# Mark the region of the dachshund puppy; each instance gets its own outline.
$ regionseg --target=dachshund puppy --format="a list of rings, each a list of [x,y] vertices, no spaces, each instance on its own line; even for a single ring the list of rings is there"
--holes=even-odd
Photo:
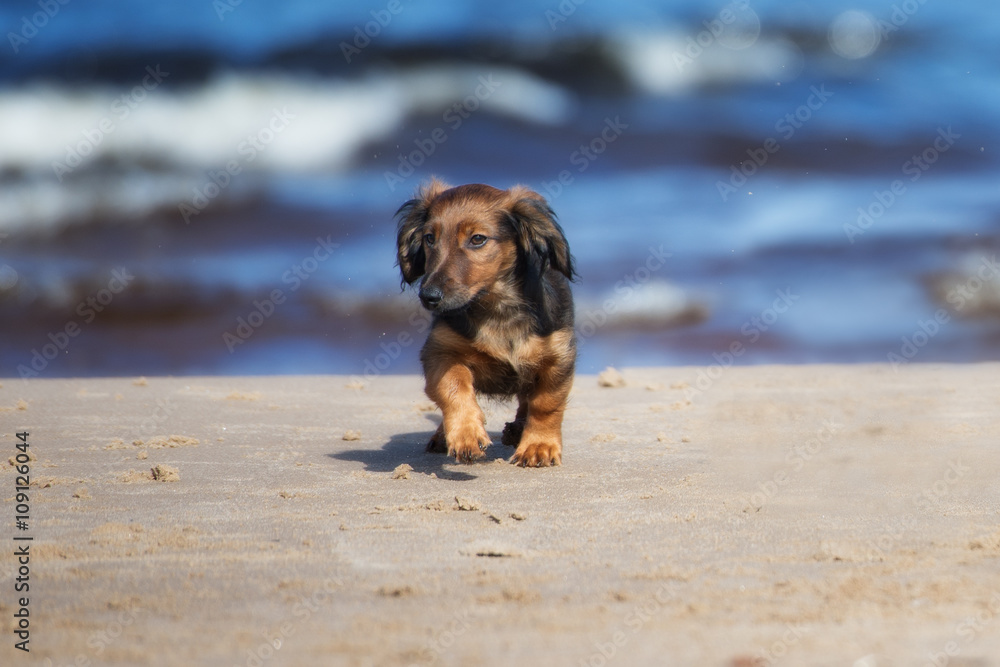
[[[434,179],[398,210],[397,258],[403,283],[411,285],[420,278],[419,297],[423,306],[433,313],[433,325],[420,355],[426,383],[424,392],[441,408],[444,419],[428,444],[427,451],[444,452],[464,463],[481,458],[491,441],[475,394],[501,399],[518,398],[515,419],[505,425],[502,444],[517,447],[510,462],[523,466],[560,465],[562,448],[561,427],[575,368],[574,308],[569,282],[576,276],[567,241],[544,197],[520,185],[504,191],[480,183],[451,187]]]

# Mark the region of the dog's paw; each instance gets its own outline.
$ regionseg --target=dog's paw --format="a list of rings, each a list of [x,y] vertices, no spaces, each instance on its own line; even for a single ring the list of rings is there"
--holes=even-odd
[[[455,456],[456,462],[463,463],[472,462],[483,457],[487,448],[491,444],[491,440],[484,426],[478,423],[464,424],[456,428],[447,436],[448,456]]]
[[[444,435],[443,428],[440,425],[429,441],[426,447],[427,452],[444,454],[448,452],[448,446]]]
[[[524,467],[537,467],[561,465],[561,444],[553,441],[521,442],[511,459],[511,463]]]
[[[524,421],[519,421],[515,420],[506,424],[502,433],[502,444],[506,446],[515,447],[519,445],[522,435],[524,427]]]

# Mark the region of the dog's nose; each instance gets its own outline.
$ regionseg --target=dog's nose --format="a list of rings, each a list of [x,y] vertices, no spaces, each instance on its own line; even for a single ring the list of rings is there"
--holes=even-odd
[[[420,286],[419,297],[425,308],[434,309],[441,301],[443,297],[443,293],[441,289],[437,287]]]

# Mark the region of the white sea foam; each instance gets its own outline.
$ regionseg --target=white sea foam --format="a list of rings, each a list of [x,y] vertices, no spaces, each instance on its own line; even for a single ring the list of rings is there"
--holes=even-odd
[[[0,168],[9,174],[0,184],[0,229],[52,227],[106,213],[141,216],[171,201],[190,199],[190,186],[233,161],[240,171],[262,174],[341,172],[349,168],[363,146],[391,137],[412,113],[442,113],[457,102],[476,113],[483,111],[505,115],[533,123],[550,124],[564,120],[572,110],[573,96],[558,87],[517,69],[440,65],[404,71],[385,72],[357,81],[289,77],[275,74],[226,74],[198,87],[178,90],[156,85],[152,89],[62,88],[39,84],[0,91]]]
[[[803,55],[797,46],[788,40],[780,38],[759,38],[742,48],[734,49],[722,39],[698,39],[701,33],[687,34],[675,31],[658,32],[632,32],[618,36],[615,52],[633,84],[648,93],[658,95],[680,94],[702,85],[768,81],[785,82],[793,79],[802,71]]]
[[[661,279],[653,279],[619,291],[611,290],[596,295],[583,293],[577,295],[577,327],[585,337],[591,328],[607,326],[611,329],[633,327],[665,328],[682,321],[701,318],[707,311],[706,305],[679,286]]]
[[[154,173],[137,170],[121,174],[101,176],[92,175],[59,183],[54,179],[33,178],[0,185],[0,230],[11,232],[31,231],[36,233],[57,231],[68,226],[99,220],[118,220],[141,219],[155,211],[170,208],[191,197],[191,184],[203,179],[203,175],[176,173]],[[247,195],[247,184],[236,184],[221,195],[225,202]]]
[[[129,92],[109,89],[71,90],[39,85],[0,92],[0,147],[0,168],[23,169],[36,172],[53,171],[53,163],[73,162],[73,153],[80,155],[84,166],[100,158],[147,159],[195,168],[214,168],[239,157],[239,145],[267,130],[276,111],[286,113],[290,121],[278,140],[261,152],[252,167],[282,170],[307,170],[345,167],[363,144],[388,136],[412,112],[441,110],[472,95],[482,109],[540,123],[555,123],[565,118],[573,102],[567,92],[526,73],[508,68],[484,69],[465,66],[437,66],[377,76],[358,82],[294,78],[275,75],[224,75],[199,88],[177,92],[156,88],[140,99],[120,99]],[[480,80],[499,84],[487,91]]]

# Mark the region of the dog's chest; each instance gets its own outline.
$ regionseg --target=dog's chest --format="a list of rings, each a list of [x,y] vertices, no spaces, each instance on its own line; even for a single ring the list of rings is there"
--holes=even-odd
[[[532,332],[529,324],[516,321],[509,321],[480,328],[472,342],[472,346],[479,352],[498,361],[507,363],[520,375],[526,366],[533,366],[539,358],[541,338]]]

